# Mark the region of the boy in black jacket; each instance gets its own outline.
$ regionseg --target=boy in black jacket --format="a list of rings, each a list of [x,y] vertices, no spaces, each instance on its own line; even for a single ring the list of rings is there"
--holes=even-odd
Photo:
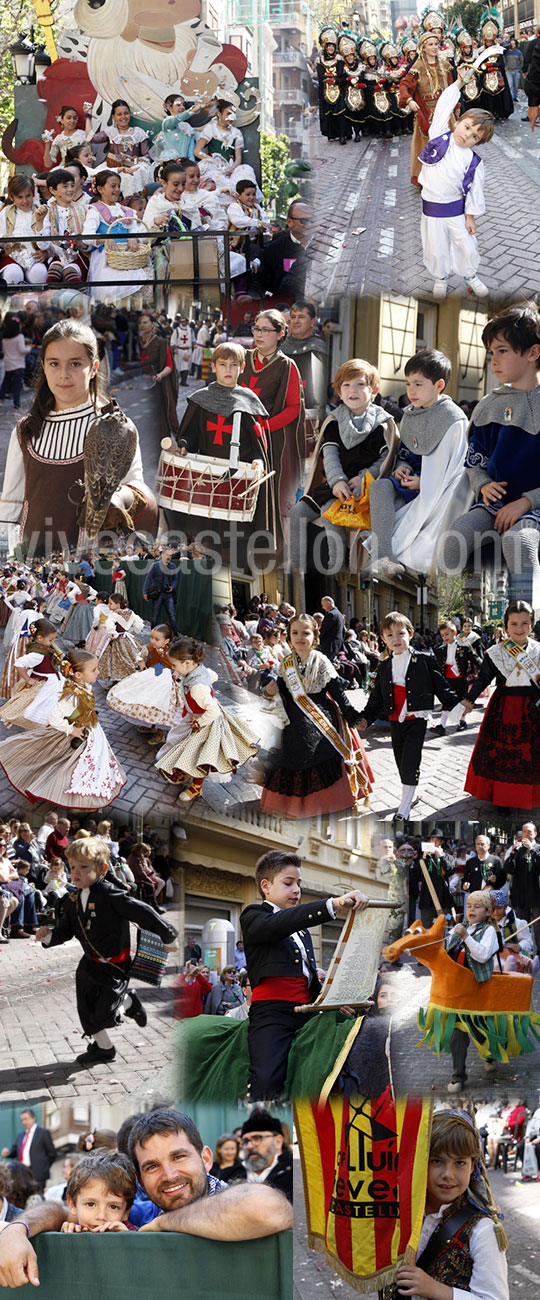
[[[130,939],[130,922],[159,936],[167,947],[174,947],[177,930],[166,922],[149,906],[135,899],[105,879],[110,857],[108,845],[99,836],[73,842],[66,852],[71,870],[71,880],[78,892],[65,900],[61,916],[53,929],[42,925],[35,935],[47,947],[54,947],[76,937],[84,949],[76,973],[77,1009],[84,1034],[93,1040],[77,1059],[83,1066],[112,1061],[117,1053],[106,1031],[121,1021],[121,1011],[143,1028],[148,1017],[137,995],[128,991],[131,964]]]
[[[296,1033],[305,1020],[295,1012],[295,1006],[313,1002],[322,990],[309,929],[334,919],[336,907],[364,910],[368,903],[367,898],[355,889],[339,898],[329,898],[313,903],[300,904],[301,890],[301,861],[297,855],[271,849],[256,864],[255,878],[263,903],[248,905],[240,917],[248,974],[253,992],[249,1014],[250,1094],[252,1102],[280,1097],[286,1077],[289,1051]]]
[[[427,726],[427,720],[434,706],[434,697],[439,698],[444,708],[450,711],[459,702],[458,697],[445,680],[434,657],[427,653],[408,649],[414,630],[408,618],[398,612],[390,612],[380,625],[380,633],[390,653],[388,658],[380,663],[372,690],[357,726],[363,731],[381,716],[390,720],[392,746],[402,785],[402,797],[394,819],[408,819],[415,796],[419,779],[422,749]]]
[[[438,625],[443,644],[435,647],[434,653],[443,676],[461,701],[467,694],[469,683],[469,676],[480,669],[482,662],[480,657],[470,645],[457,642],[457,626],[450,619]],[[431,736],[444,736],[448,714],[446,710],[442,712],[441,724],[431,729]],[[465,730],[467,725],[463,716],[458,724],[458,730]]]

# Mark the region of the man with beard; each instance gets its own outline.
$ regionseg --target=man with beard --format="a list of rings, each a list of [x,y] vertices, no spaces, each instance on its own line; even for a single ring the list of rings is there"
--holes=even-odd
[[[242,1126],[241,1132],[242,1158],[243,1171],[235,1172],[234,1182],[247,1181],[248,1184],[259,1185],[263,1184],[281,1191],[293,1204],[293,1164],[291,1152],[286,1145],[281,1121],[263,1108],[256,1107]]]
[[[138,1230],[176,1232],[225,1242],[252,1240],[292,1228],[292,1210],[283,1194],[271,1186],[246,1184],[231,1187],[209,1173],[213,1162],[212,1149],[204,1144],[196,1126],[189,1116],[171,1109],[162,1108],[137,1117],[128,1140],[129,1155],[141,1184],[154,1207],[154,1216]],[[30,1238],[44,1231],[58,1232],[70,1215],[67,1205],[62,1202],[48,1201],[26,1210],[23,1220],[0,1224],[0,1286],[16,1287],[28,1284],[39,1285],[37,1260]]]

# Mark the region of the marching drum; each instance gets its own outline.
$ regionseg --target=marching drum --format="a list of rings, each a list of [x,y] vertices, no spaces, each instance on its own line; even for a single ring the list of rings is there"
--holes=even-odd
[[[261,469],[253,469],[249,463],[239,462],[236,470],[231,471],[226,460],[197,454],[181,455],[170,438],[162,440],[162,447],[156,482],[156,492],[158,503],[163,508],[210,519],[220,519],[252,522],[255,514],[259,489],[264,475]]]

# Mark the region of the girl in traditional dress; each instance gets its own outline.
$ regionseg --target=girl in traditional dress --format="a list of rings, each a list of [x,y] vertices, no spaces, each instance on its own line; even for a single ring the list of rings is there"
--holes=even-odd
[[[69,149],[88,142],[91,131],[91,118],[87,113],[84,130],[79,127],[79,113],[73,106],[63,106],[60,111],[59,119],[62,131],[54,137],[51,144],[48,131],[44,133],[44,165],[47,170],[56,166],[63,166]]]
[[[92,618],[92,626],[86,638],[85,647],[99,659],[109,642],[114,630],[114,621],[109,604],[109,593],[103,591],[97,593],[96,601],[93,607]]]
[[[108,151],[106,161],[109,167],[117,169],[121,174],[121,187],[124,198],[141,193],[145,185],[152,181],[152,154],[150,140],[147,134],[141,127],[131,127],[131,109],[125,100],[117,99],[112,103],[111,114],[112,124],[104,131],[100,132],[93,137],[95,143],[108,142]]]
[[[5,629],[3,639],[4,648],[8,648],[20,634],[20,621],[17,614],[27,606],[31,607],[31,595],[27,579],[18,578],[16,584],[16,589],[4,597],[5,604],[11,611]]]
[[[59,699],[50,712],[46,729],[28,736],[14,737],[0,743],[0,764],[13,787],[33,803],[44,799],[49,804],[76,809],[98,809],[111,803],[123,788],[126,778],[110,747],[104,732],[97,720],[92,687],[98,676],[98,660],[87,651],[74,649],[67,655],[66,680]],[[49,690],[46,683],[42,691]]]
[[[77,594],[77,584],[69,578],[67,570],[61,570],[53,580],[47,604],[46,611],[49,618],[58,625],[62,625],[70,611],[71,604]]]
[[[131,236],[146,233],[146,227],[136,216],[132,208],[124,206],[121,202],[121,178],[119,173],[106,169],[97,172],[93,182],[94,199],[86,211],[83,230],[93,247],[90,263],[89,276],[92,298],[98,301],[120,301],[141,291],[145,283],[154,279],[154,267],[149,252],[145,263],[141,268],[136,257],[144,247],[143,242]],[[117,240],[99,243],[99,236],[104,234],[115,234],[124,251],[133,255],[136,266],[120,267],[109,265],[106,251],[113,245],[117,249]]]
[[[373,774],[358,736],[351,729],[362,717],[349,702],[340,685],[337,672],[327,657],[317,650],[319,636],[316,621],[308,614],[300,614],[291,620],[288,631],[289,650],[278,667],[277,686],[289,721],[283,732],[277,759],[267,774],[261,799],[261,809],[266,812],[277,812],[296,818],[352,808],[372,790]]]
[[[136,669],[137,661],[140,655],[141,647],[135,636],[144,629],[144,620],[127,607],[127,603],[124,597],[116,593],[112,593],[108,602],[114,627],[110,640],[99,659],[99,680],[113,682],[131,675]]]
[[[159,134],[154,139],[152,149],[154,160],[177,160],[181,158],[194,159],[195,143],[199,132],[197,127],[191,125],[190,118],[195,116],[200,112],[200,108],[195,104],[188,108],[181,95],[173,93],[165,98],[163,107],[165,114]]]
[[[93,611],[92,604],[97,594],[93,588],[80,580],[76,580],[77,593],[74,597],[63,628],[63,638],[76,644],[85,643],[93,623]]]
[[[472,1300],[490,1296],[490,1300],[509,1300],[506,1252],[508,1243],[485,1171],[481,1140],[473,1118],[463,1111],[449,1110],[434,1114],[432,1125],[427,1180],[425,1213],[415,1264],[403,1263],[398,1267],[396,1286],[383,1289],[383,1299],[397,1294],[421,1300],[437,1296],[438,1300],[451,1300],[452,1296],[470,1295]]]
[[[164,746],[158,751],[156,769],[172,784],[187,786],[179,795],[179,802],[188,803],[200,796],[205,777],[221,783],[226,782],[251,757],[258,753],[256,735],[230,712],[223,709],[215,698],[211,686],[217,675],[203,666],[205,651],[200,643],[182,636],[170,646],[168,652],[177,686],[179,711]]]
[[[0,521],[20,525],[19,541],[31,542],[35,555],[76,546],[82,537],[80,480],[92,471],[92,465],[85,466],[85,442],[90,428],[103,414],[106,404],[98,384],[98,352],[96,335],[90,327],[71,318],[56,323],[44,335],[40,355],[40,364],[33,402],[12,433],[9,443],[0,509]],[[153,497],[144,482],[141,455],[137,436],[135,452],[130,464],[124,468],[119,461],[118,486],[111,499],[111,506],[122,506],[135,499],[138,504],[135,511],[137,527],[152,530],[155,524]]]
[[[246,351],[245,368],[238,383],[255,392],[268,412],[266,427],[269,438],[268,456],[270,467],[275,470],[276,525],[275,542],[279,549],[288,528],[288,520],[302,478],[305,458],[305,412],[302,383],[296,363],[279,349],[287,331],[286,321],[281,312],[273,309],[260,312],[255,321],[254,330],[255,347]]]
[[[153,745],[162,745],[165,740],[164,728],[172,727],[177,707],[176,691],[172,673],[173,665],[168,654],[172,636],[169,624],[158,624],[151,630],[149,644],[143,648],[137,661],[137,670],[110,689],[107,695],[107,702],[110,708],[129,718],[144,723],[139,729]]]
[[[202,179],[212,178],[219,190],[226,189],[234,194],[237,181],[244,178],[240,173],[244,143],[242,133],[234,126],[235,108],[229,101],[221,99],[216,101],[217,117],[212,118],[201,130],[194,150],[194,156],[199,162]]]
[[[531,606],[520,599],[509,604],[504,615],[505,636],[486,651],[479,673],[464,702],[464,711],[470,712],[478,696],[495,678],[496,688],[484,716],[466,776],[465,791],[502,809],[532,809],[540,806],[540,780],[538,758],[540,751],[540,708],[536,706],[540,698],[540,643],[532,638],[533,614]]]
[[[55,644],[59,634],[54,624],[46,618],[35,619],[29,625],[29,632],[12,647],[6,661],[2,682],[2,691],[9,699],[0,711],[0,718],[6,728],[16,725],[31,730],[36,724],[34,720],[25,718],[25,711],[37,696],[48,678],[53,677],[59,681],[64,655]]]
[[[440,53],[439,39],[428,31],[420,35],[417,57],[411,67],[404,75],[399,85],[398,100],[399,108],[408,108],[416,115],[411,143],[411,183],[420,188],[420,184],[418,179],[421,167],[419,156],[428,143],[428,134],[436,104],[446,86],[453,80],[452,69],[448,59]],[[449,121],[452,130],[456,122],[453,116]]]
[[[16,236],[29,237],[40,234],[47,209],[45,205],[34,208],[35,187],[32,179],[25,175],[14,175],[9,179],[7,187],[7,203],[0,212],[0,237],[13,237],[13,243],[3,243],[0,248],[0,279],[11,285],[26,282],[36,285],[43,285],[47,278],[47,254],[45,250],[40,249],[37,243],[16,243]]]

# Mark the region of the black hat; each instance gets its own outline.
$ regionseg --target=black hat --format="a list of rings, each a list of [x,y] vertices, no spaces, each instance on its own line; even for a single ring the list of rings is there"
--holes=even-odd
[[[249,1117],[242,1126],[241,1133],[242,1136],[252,1132],[259,1132],[264,1131],[271,1132],[283,1135],[283,1130],[281,1122],[278,1118],[273,1116],[266,1109],[257,1107],[251,1113]]]
[[[428,838],[437,838],[444,839],[444,833],[440,828],[436,827],[431,830]]]

